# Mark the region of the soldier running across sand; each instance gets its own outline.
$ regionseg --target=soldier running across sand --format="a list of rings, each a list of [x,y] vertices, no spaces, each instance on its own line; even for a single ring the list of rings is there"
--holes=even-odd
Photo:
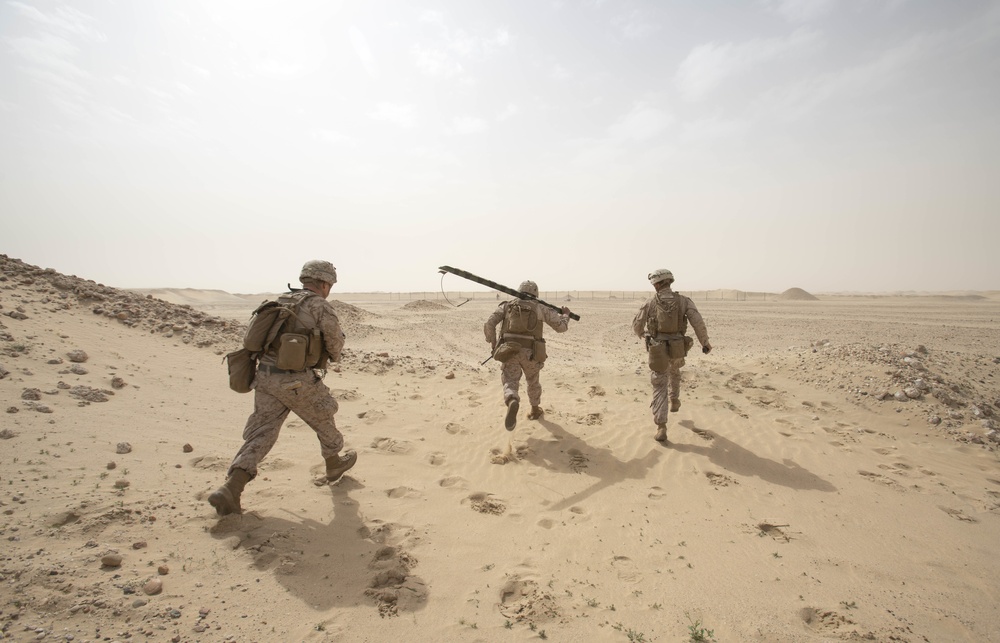
[[[320,442],[321,454],[325,458],[327,480],[334,481],[356,464],[357,454],[352,449],[343,453],[344,440],[333,418],[340,407],[321,378],[327,363],[340,361],[345,337],[334,309],[326,300],[337,278],[335,267],[327,261],[314,260],[304,263],[299,279],[304,288],[279,297],[279,303],[295,306],[294,322],[283,328],[283,333],[261,357],[256,373],[254,411],[247,420],[243,434],[244,442],[231,463],[225,483],[207,498],[220,516],[241,512],[240,498],[245,485],[257,475],[257,467],[275,444],[284,421],[292,410],[314,430]],[[282,343],[280,339],[292,331],[299,337],[310,337],[309,341],[319,341],[317,345],[310,344],[305,353],[318,355],[318,360],[312,365],[305,360],[295,368],[278,368]]]
[[[539,419],[544,413],[541,407],[541,387],[539,375],[547,355],[542,334],[543,322],[561,334],[568,329],[570,310],[564,306],[557,312],[532,300],[517,299],[507,302],[502,302],[484,323],[484,335],[494,352],[494,358],[502,362],[501,377],[504,401],[507,408],[504,427],[509,431],[515,428],[520,399],[518,390],[522,372],[526,378],[528,395],[531,406],[528,419]],[[539,290],[537,284],[531,280],[520,283],[519,290],[537,298]],[[499,341],[496,334],[498,324],[500,328]]]
[[[640,337],[646,338],[653,391],[653,398],[650,405],[657,428],[655,440],[667,443],[667,421],[669,413],[678,411],[680,407],[680,396],[681,368],[685,363],[685,357],[694,340],[686,335],[688,321],[694,330],[705,354],[712,350],[706,326],[692,299],[675,292],[671,288],[674,278],[670,270],[658,269],[647,276],[657,293],[644,303],[633,320],[633,331]]]

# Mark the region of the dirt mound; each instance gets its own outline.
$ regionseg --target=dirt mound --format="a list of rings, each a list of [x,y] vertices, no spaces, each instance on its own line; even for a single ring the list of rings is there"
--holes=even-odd
[[[447,309],[447,306],[436,302],[425,300],[415,300],[407,303],[402,308],[406,310],[429,311],[435,311]]]
[[[96,282],[62,274],[50,269],[43,269],[0,254],[0,282],[5,282],[5,289],[16,288],[18,300],[12,309],[10,299],[5,304],[1,313],[20,319],[27,319],[37,315],[40,320],[47,310],[89,309],[93,314],[116,320],[122,325],[170,338],[179,337],[184,343],[204,347],[216,345],[227,347],[241,343],[245,325],[235,321],[209,315],[186,305],[173,304],[148,295],[112,288]]]
[[[778,299],[781,300],[806,301],[818,301],[819,299],[815,296],[800,288],[790,288],[779,295]]]

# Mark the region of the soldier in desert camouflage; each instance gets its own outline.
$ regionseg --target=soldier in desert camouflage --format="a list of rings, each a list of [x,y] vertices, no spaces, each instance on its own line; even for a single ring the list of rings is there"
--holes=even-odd
[[[531,409],[527,417],[532,420],[541,418],[544,412],[541,406],[541,388],[539,374],[546,358],[545,343],[542,336],[543,322],[561,334],[568,329],[570,310],[564,305],[559,313],[534,301],[521,299],[516,299],[508,302],[502,302],[484,324],[485,338],[494,351],[494,357],[503,363],[501,374],[504,402],[507,407],[504,427],[509,431],[515,428],[520,399],[518,390],[522,372],[526,379],[528,395]],[[538,285],[529,280],[521,283],[518,290],[538,297]],[[498,324],[500,328],[499,342],[496,334]]]
[[[358,455],[352,449],[341,454],[345,442],[333,419],[339,405],[321,378],[329,361],[340,361],[345,337],[334,309],[326,300],[337,277],[335,267],[327,261],[313,260],[305,263],[298,278],[304,287],[279,298],[280,303],[296,306],[295,321],[282,329],[320,343],[310,346],[317,361],[312,366],[296,369],[284,369],[277,366],[282,342],[276,341],[261,357],[256,372],[254,411],[247,420],[243,434],[244,442],[231,463],[225,483],[207,498],[220,516],[241,512],[240,498],[245,485],[257,475],[257,467],[275,444],[284,421],[291,410],[314,430],[319,440],[321,454],[325,460],[327,481],[335,481],[355,464]]]
[[[705,355],[712,350],[706,326],[693,301],[671,289],[674,278],[670,270],[659,269],[647,275],[657,294],[644,303],[633,320],[633,331],[640,337],[646,338],[653,391],[651,406],[654,421],[658,427],[655,436],[656,441],[667,442],[667,422],[669,411],[677,412],[681,406],[680,397],[681,367],[686,363],[684,358],[694,341],[686,335],[688,322],[692,326]]]

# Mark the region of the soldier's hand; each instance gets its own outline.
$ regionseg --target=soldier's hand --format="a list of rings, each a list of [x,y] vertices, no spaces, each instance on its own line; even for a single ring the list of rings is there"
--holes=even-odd
[[[707,343],[703,345],[702,350],[703,354],[707,354],[711,352],[712,348],[711,343]]]
[[[561,314],[565,315],[569,315],[571,311],[570,310],[568,307],[564,306],[561,309]]]

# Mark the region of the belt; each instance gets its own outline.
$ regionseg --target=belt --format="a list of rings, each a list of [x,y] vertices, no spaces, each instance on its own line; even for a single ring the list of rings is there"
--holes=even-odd
[[[265,364],[258,364],[257,372],[264,372],[270,374],[279,373],[283,374],[292,373],[300,373],[305,371],[303,370],[299,370],[281,369],[274,366],[269,365]]]
[[[535,340],[534,337],[507,333],[501,337],[501,343],[506,342],[510,342],[518,344],[525,348],[531,349]]]

